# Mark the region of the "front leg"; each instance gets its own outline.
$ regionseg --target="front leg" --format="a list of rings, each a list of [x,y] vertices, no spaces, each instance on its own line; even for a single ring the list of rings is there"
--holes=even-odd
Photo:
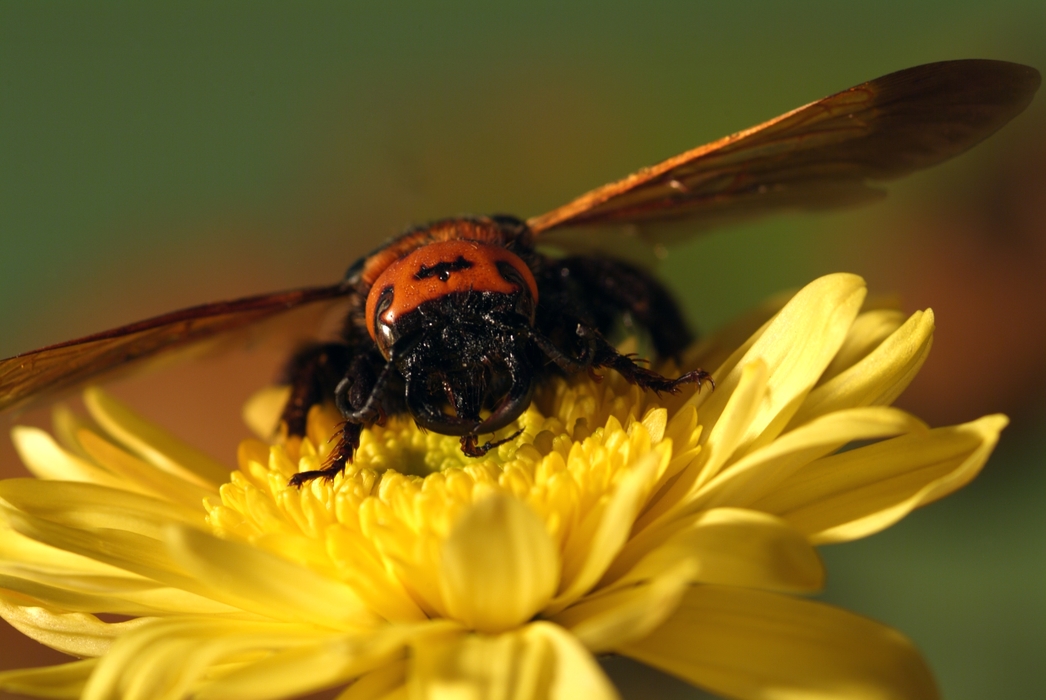
[[[387,398],[387,387],[395,371],[390,363],[386,363],[376,351],[365,351],[355,356],[349,369],[337,384],[334,394],[335,402],[344,418],[337,443],[321,469],[298,473],[291,478],[290,485],[300,488],[304,483],[321,477],[330,482],[352,459],[359,446],[363,429],[383,420],[389,408]]]
[[[711,374],[702,369],[690,371],[675,379],[670,379],[654,371],[638,365],[631,357],[621,354],[595,329],[578,323],[577,334],[586,341],[591,353],[590,369],[605,367],[620,373],[628,382],[639,386],[645,390],[651,390],[658,394],[662,392],[677,394],[683,384],[695,383],[699,392],[704,382],[708,382],[714,390],[715,386]]]
[[[364,424],[346,421],[342,425],[338,443],[321,469],[302,472],[297,473],[290,478],[289,485],[299,489],[306,483],[314,479],[319,478],[330,481],[343,471],[347,463],[351,462],[356,449],[358,449]]]

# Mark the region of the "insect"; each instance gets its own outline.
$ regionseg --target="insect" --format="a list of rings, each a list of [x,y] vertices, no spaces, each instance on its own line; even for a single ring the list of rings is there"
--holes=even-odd
[[[604,336],[625,313],[647,330],[658,355],[676,356],[692,339],[670,293],[650,273],[613,258],[589,255],[551,257],[535,247],[577,226],[628,224],[652,244],[669,239],[665,222],[688,218],[691,233],[704,225],[786,209],[817,209],[858,203],[882,196],[872,183],[890,180],[958,155],[993,133],[1027,107],[1041,80],[1035,68],[1000,61],[960,60],[923,65],[893,73],[814,102],[752,128],[686,152],[597,189],[547,213],[525,220],[504,216],[450,218],[412,229],[358,261],[338,283],[197,306],[0,361],[0,411],[70,388],[115,367],[142,360],[307,305],[344,297],[350,305],[339,339],[302,347],[287,364],[285,377],[292,390],[282,416],[290,434],[303,435],[309,407],[332,400],[346,419],[329,461],[319,470],[294,476],[297,487],[316,477],[333,478],[352,458],[364,429],[394,414],[410,414],[421,428],[459,437],[464,454],[478,457],[506,440],[480,442],[480,438],[510,425],[529,405],[536,385],[551,375],[610,369],[645,389],[667,393],[712,379],[701,369],[670,379],[619,353]]]

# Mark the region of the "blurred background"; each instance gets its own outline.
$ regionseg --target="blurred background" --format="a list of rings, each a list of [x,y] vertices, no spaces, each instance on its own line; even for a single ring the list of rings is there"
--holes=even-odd
[[[851,85],[915,64],[951,58],[991,57],[1046,67],[1046,5],[1039,0],[836,3],[803,3],[526,3],[384,4],[233,2],[51,4],[7,1],[0,12],[0,357],[193,304],[302,285],[334,283],[355,259],[410,224],[459,213],[538,214],[606,181]],[[948,699],[1046,696],[1046,229],[1046,93],[1031,109],[988,143],[944,166],[897,183],[884,203],[831,215],[783,217],[708,235],[671,250],[661,269],[696,327],[706,332],[768,295],[838,269],[862,274],[874,293],[898,293],[906,310],[933,307],[939,327],[930,360],[900,404],[938,426],[1003,411],[1013,419],[985,472],[965,490],[864,541],[822,549],[830,577],[824,599],[881,620],[910,636],[927,656]],[[143,380],[114,383],[110,390],[228,464],[242,435],[238,409],[247,394],[272,377],[278,355],[264,348],[248,356],[209,361]],[[666,677],[615,659],[605,664],[629,697],[705,697]],[[0,668],[35,665],[59,659],[6,628]],[[0,450],[0,471],[8,477],[25,474],[6,437]],[[46,424],[46,412],[35,411],[19,420]]]

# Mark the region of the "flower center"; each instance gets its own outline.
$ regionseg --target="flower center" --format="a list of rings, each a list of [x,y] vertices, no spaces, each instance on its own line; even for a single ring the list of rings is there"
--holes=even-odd
[[[462,455],[457,438],[421,431],[409,418],[395,418],[364,432],[355,461],[330,483],[317,479],[299,490],[286,485],[292,473],[321,467],[341,419],[333,409],[314,409],[309,418],[307,437],[272,445],[247,440],[240,448],[240,468],[221,489],[221,504],[208,504],[209,523],[221,536],[241,538],[348,583],[380,614],[393,621],[450,616],[440,590],[442,547],[459,518],[484,497],[500,493],[519,500],[537,514],[559,555],[565,572],[575,565],[585,545],[577,535],[635,462],[655,450],[665,468],[671,458],[672,441],[664,438],[667,411],[660,407],[645,408],[648,397],[615,376],[600,383],[558,381],[546,388],[530,408],[505,433],[523,429],[523,435],[476,460]]]

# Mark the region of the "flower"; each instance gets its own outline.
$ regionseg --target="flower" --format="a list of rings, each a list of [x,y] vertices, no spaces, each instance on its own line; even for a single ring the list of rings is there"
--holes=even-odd
[[[619,376],[550,383],[517,422],[523,433],[480,460],[464,458],[455,438],[422,432],[408,419],[394,418],[365,432],[354,464],[332,482],[312,481],[299,491],[287,486],[290,475],[322,463],[339,418],[331,409],[313,408],[305,438],[241,443],[238,471],[228,472],[94,388],[84,394],[91,421],[57,409],[54,433],[16,427],[15,444],[36,478],[0,482],[0,613],[26,635],[81,659],[61,666],[2,672],[0,688],[35,696],[90,698],[281,698],[348,684],[340,698],[421,697],[616,698],[595,657],[601,653],[625,654],[727,697],[934,698],[936,685],[920,655],[902,635],[871,620],[798,596],[821,588],[824,573],[814,546],[871,535],[972,480],[986,460],[1007,420],[997,416],[936,430],[890,404],[913,378],[929,352],[934,320],[929,310],[909,316],[866,301],[864,282],[841,273],[816,280],[783,304],[771,304],[693,348],[683,365],[715,367],[716,391],[660,398],[627,385]],[[248,422],[265,432],[280,400],[269,391],[248,406]]]

